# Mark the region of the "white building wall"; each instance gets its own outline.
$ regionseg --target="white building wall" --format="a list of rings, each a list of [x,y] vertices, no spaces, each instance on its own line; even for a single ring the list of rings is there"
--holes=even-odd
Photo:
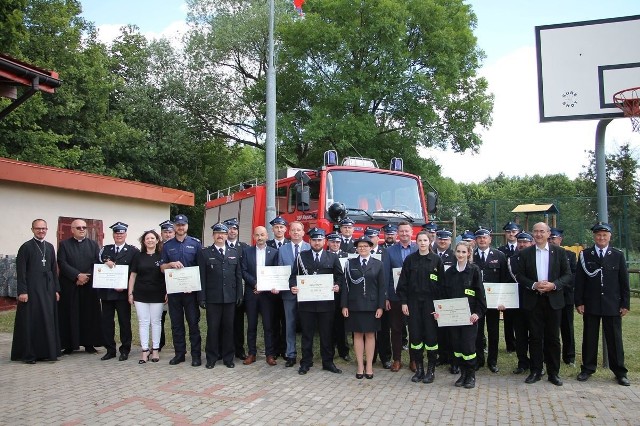
[[[57,226],[59,217],[76,217],[103,220],[104,244],[112,243],[112,232],[108,227],[119,220],[129,225],[127,243],[139,246],[138,238],[145,230],[154,229],[159,233],[159,223],[170,218],[169,204],[121,197],[116,194],[112,196],[69,190],[58,190],[54,188],[8,182],[0,182],[0,202],[3,221],[5,228],[0,237],[0,255],[16,255],[20,245],[34,236],[30,231],[32,219],[41,218],[47,221],[49,230],[46,239],[57,248]]]

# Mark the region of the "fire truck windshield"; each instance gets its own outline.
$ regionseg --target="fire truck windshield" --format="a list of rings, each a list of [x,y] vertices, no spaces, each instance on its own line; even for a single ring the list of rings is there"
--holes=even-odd
[[[330,206],[333,202],[341,202],[348,208],[350,216],[363,216],[358,221],[367,221],[376,220],[385,221],[393,218],[421,222],[425,221],[419,189],[418,181],[412,177],[367,171],[354,171],[336,170],[328,172],[326,184],[326,205]]]

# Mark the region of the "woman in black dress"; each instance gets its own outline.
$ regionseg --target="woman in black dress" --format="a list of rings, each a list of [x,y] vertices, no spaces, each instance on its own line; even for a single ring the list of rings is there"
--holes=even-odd
[[[140,239],[141,245],[141,250],[131,263],[131,272],[129,282],[129,303],[135,304],[139,325],[139,330],[142,352],[139,364],[145,364],[149,359],[149,326],[151,325],[152,344],[153,351],[151,362],[158,362],[161,332],[161,322],[163,307],[167,300],[166,288],[163,274],[160,270],[161,250],[162,244],[159,236],[154,230],[144,231]]]
[[[365,236],[355,241],[356,249],[359,256],[351,259],[345,264],[345,276],[346,288],[341,293],[341,300],[342,312],[345,318],[345,330],[353,332],[354,348],[357,361],[357,369],[356,378],[361,380],[364,376],[368,379],[373,379],[373,369],[372,365],[375,345],[375,333],[380,330],[381,326],[380,320],[385,306],[385,297],[386,291],[382,262],[371,256],[372,241]],[[366,367],[365,369],[363,356],[366,352]]]

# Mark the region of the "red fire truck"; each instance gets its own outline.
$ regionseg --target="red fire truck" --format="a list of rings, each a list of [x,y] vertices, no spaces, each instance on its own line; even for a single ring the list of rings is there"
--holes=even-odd
[[[414,226],[415,235],[428,220],[428,213],[435,213],[437,194],[434,188],[425,199],[421,177],[403,172],[403,161],[399,158],[393,158],[389,169],[380,169],[375,160],[358,157],[346,157],[339,166],[336,151],[327,151],[324,155],[324,165],[316,170],[304,169],[288,169],[280,171],[276,185],[276,212],[289,222],[296,220],[302,222],[307,230],[313,227],[324,228],[328,233],[334,230],[339,220],[347,216],[355,221],[354,236],[359,237],[367,227],[380,228],[386,224],[407,221]],[[230,218],[237,218],[240,224],[239,233],[241,241],[250,243],[254,226],[265,225],[266,189],[265,184],[256,180],[240,184],[226,189],[208,193],[203,228],[203,244],[212,245],[211,225]]]

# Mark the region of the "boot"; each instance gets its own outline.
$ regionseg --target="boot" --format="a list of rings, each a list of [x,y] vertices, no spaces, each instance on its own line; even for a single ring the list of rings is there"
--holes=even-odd
[[[467,374],[464,381],[464,388],[467,389],[471,389],[475,387],[475,369],[473,368],[468,368],[467,370]]]
[[[411,379],[412,382],[416,383],[422,381],[424,377],[424,369],[423,362],[421,361],[416,361],[416,371],[414,375]]]
[[[461,372],[459,379],[455,382],[455,386],[458,387],[462,387],[466,378],[467,374],[467,369],[462,367]]]
[[[428,361],[427,370],[425,374],[423,379],[423,383],[433,383],[435,376],[435,366],[436,368],[435,362]]]

